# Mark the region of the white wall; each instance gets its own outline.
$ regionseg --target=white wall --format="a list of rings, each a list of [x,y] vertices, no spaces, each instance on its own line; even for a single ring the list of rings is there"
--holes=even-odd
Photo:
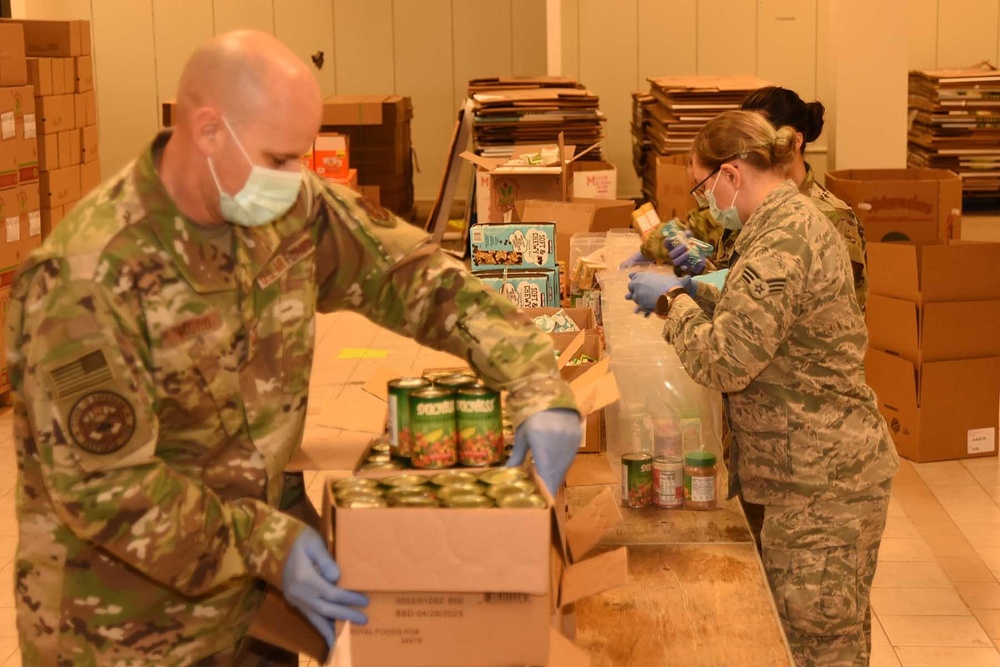
[[[421,171],[414,175],[417,199],[433,199],[441,179],[455,115],[470,77],[497,74],[538,74],[546,72],[546,0],[11,0],[14,16],[33,18],[91,18],[95,55],[103,170],[108,176],[139,152],[158,127],[159,101],[172,98],[182,65],[196,45],[213,34],[237,27],[254,27],[274,33],[305,59],[322,49],[326,65],[316,73],[325,94],[398,93],[414,98],[413,140]],[[608,120],[605,153],[619,165],[622,195],[638,195],[638,181],[631,168],[630,92],[647,87],[646,77],[680,74],[752,73],[796,90],[804,98],[832,102],[830,56],[841,48],[829,41],[831,8],[840,0],[551,0],[561,3],[562,69],[598,93]],[[1000,0],[902,0],[907,8],[892,20],[907,24],[909,67],[964,66],[983,60],[1000,61]],[[826,169],[827,137],[819,138],[809,159],[821,173]],[[850,155],[849,145],[873,141],[871,134],[839,134],[840,155]],[[864,72],[877,84],[880,74],[878,62]]]

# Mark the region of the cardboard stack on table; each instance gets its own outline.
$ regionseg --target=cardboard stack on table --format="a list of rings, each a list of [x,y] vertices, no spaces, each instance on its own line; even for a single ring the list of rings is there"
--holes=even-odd
[[[636,172],[642,179],[643,194],[653,202],[661,219],[667,220],[687,213],[695,204],[687,195],[690,186],[685,164],[694,138],[707,122],[724,111],[737,110],[745,98],[756,89],[774,84],[765,80],[748,76],[675,76],[649,78],[650,90],[633,94],[633,162]]]
[[[41,243],[41,226],[39,208],[38,160],[35,136],[37,125],[34,107],[34,93],[28,81],[23,27],[15,23],[0,23],[0,317],[5,318],[11,285],[18,265]],[[0,342],[0,367],[6,368],[6,340]],[[0,374],[0,391],[8,389],[9,383],[5,369]]]
[[[96,97],[89,21],[18,21],[24,28],[29,82],[34,86],[34,104],[37,118],[38,156],[43,238],[76,203],[100,183],[101,177],[98,148]]]

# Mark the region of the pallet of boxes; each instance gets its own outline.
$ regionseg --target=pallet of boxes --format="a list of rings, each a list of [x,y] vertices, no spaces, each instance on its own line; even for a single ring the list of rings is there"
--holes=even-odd
[[[998,403],[1000,397],[1000,316],[1000,244],[960,242],[962,181],[951,171],[936,169],[910,169],[902,170],[850,170],[829,172],[826,185],[856,211],[868,235],[869,293],[866,316],[870,343],[865,359],[866,380],[877,394],[878,408],[888,424],[899,454],[916,462],[923,462],[997,455]]]
[[[40,209],[38,160],[36,135],[37,127],[34,91],[28,83],[28,72],[25,50],[24,30],[20,24],[0,22],[0,312],[5,320],[12,282],[17,268],[30,252],[41,244],[42,235]],[[0,392],[9,389],[9,382],[5,368],[0,374]],[[6,366],[6,340],[0,342],[0,365]]]
[[[102,181],[98,150],[97,112],[90,25],[88,21],[44,21],[26,20],[15,22],[23,28],[26,47],[28,79],[34,88],[41,209],[42,238],[46,237],[67,212]]]

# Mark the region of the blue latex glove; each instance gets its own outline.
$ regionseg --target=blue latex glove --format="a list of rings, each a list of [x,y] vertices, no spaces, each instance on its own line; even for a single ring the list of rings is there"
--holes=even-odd
[[[367,623],[366,614],[352,607],[366,607],[369,602],[365,595],[335,586],[340,577],[339,568],[331,557],[321,536],[313,529],[306,527],[293,544],[282,573],[282,591],[288,602],[300,610],[323,636],[331,649],[335,642],[335,620],[344,620],[360,625]]]
[[[658,273],[643,273],[633,272],[629,274],[630,280],[628,287],[629,291],[625,298],[632,301],[636,304],[635,312],[642,312],[647,316],[653,311],[660,295],[677,286],[682,286],[690,296],[694,297],[695,287],[688,275],[680,278],[670,275]]]
[[[686,264],[689,258],[690,253],[686,245],[679,243],[675,243],[669,238],[665,238],[663,244],[668,251],[671,259],[672,266],[683,266],[694,275],[702,274],[705,269],[705,262],[703,259],[698,261],[693,267]],[[690,230],[685,230],[685,234],[690,238],[694,237]]]
[[[530,446],[536,470],[551,494],[555,495],[578,451],[582,435],[581,418],[576,411],[563,408],[554,408],[531,415],[516,430],[512,451],[507,467],[519,466],[523,463]]]
[[[651,261],[644,256],[641,251],[637,251],[637,252],[625,260],[619,265],[619,269],[623,269],[630,268],[634,266],[651,265]]]

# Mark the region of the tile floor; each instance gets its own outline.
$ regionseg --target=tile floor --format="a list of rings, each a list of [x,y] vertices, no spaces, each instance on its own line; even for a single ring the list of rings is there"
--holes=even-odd
[[[904,461],[896,479],[872,595],[873,621],[873,667],[1000,667],[1000,460],[993,458],[923,464]],[[376,328],[361,318],[346,313],[322,317],[317,328],[317,359],[312,385],[313,397],[337,398],[344,390],[355,390],[379,364],[395,360],[405,367],[448,365],[446,361],[404,339]],[[11,581],[16,537],[14,510],[15,463],[9,407],[0,409],[0,667],[19,664]],[[963,237],[970,240],[1000,240],[1000,217],[978,215],[965,218]],[[387,350],[387,359],[342,359],[341,349],[351,347]],[[319,474],[307,474],[311,497],[320,490]],[[323,428],[310,409],[311,432],[322,436]]]

